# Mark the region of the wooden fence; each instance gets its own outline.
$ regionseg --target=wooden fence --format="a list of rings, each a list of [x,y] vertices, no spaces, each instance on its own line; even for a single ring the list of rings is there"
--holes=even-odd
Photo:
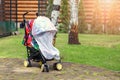
[[[47,13],[46,12],[46,8],[47,0],[44,0],[40,1],[40,5],[38,9],[38,0],[11,0],[11,3],[10,0],[2,0],[2,4],[0,4],[0,11],[1,9],[0,13],[1,15],[0,20],[10,20],[10,18],[14,21],[16,21],[16,17],[17,17],[17,21],[20,22],[23,20],[23,14],[28,11],[32,11],[30,12],[29,13],[26,17],[28,19],[32,19],[36,18],[36,14],[38,11],[39,8],[40,10],[40,15]],[[17,9],[17,13],[16,11]]]

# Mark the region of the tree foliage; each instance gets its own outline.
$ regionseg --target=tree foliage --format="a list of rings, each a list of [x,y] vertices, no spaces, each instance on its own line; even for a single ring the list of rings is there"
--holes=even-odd
[[[68,32],[69,20],[70,19],[69,16],[69,6],[68,8],[69,4],[67,0],[62,0],[61,6],[61,10],[60,17],[61,22],[59,26],[59,31],[62,32],[67,33]]]
[[[47,9],[47,11],[46,16],[50,18],[51,18],[51,14],[53,7],[53,0],[48,0]]]
[[[111,7],[110,13],[109,14],[109,18],[110,18],[108,22],[108,28],[109,26],[108,30],[108,33],[112,34],[119,33],[119,27],[118,29],[119,26],[117,14],[117,1],[114,1]]]
[[[91,33],[102,33],[103,32],[102,27],[102,13],[100,8],[100,4],[99,0],[96,0],[95,3],[93,13],[92,24],[91,29]]]
[[[79,7],[78,6],[79,10],[79,17],[78,15],[79,19],[78,17],[79,21],[78,23],[80,23],[78,25],[78,29],[80,30],[77,30],[81,33],[83,33],[87,31],[87,26],[85,20],[85,13],[84,9],[83,0],[80,0]]]

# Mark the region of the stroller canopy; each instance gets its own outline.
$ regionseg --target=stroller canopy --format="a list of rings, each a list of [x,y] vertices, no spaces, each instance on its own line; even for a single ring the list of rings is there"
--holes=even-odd
[[[53,59],[53,58],[57,60],[61,59],[60,58],[59,54],[59,50],[53,46],[52,42],[53,42],[54,35],[55,35],[57,30],[53,23],[50,21],[50,19],[44,16],[38,16],[34,21],[32,29],[32,34],[34,38],[39,46],[39,48],[41,51],[43,55],[46,59]]]
[[[50,31],[54,32],[58,31],[57,30],[53,23],[50,21],[50,19],[44,16],[38,16],[37,19],[35,19],[33,27],[32,33],[35,37],[35,35],[40,35],[40,34],[48,31],[52,32]]]

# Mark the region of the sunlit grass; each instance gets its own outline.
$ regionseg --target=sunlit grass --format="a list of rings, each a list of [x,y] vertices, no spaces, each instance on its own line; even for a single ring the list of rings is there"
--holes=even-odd
[[[87,64],[102,67],[100,66],[113,70],[119,70],[120,72],[120,63],[119,65],[120,61],[120,36],[118,35],[102,35],[98,34],[100,35],[92,34],[79,34],[79,40],[81,43],[81,45],[70,45],[67,43],[68,39],[68,35],[66,34],[58,34],[57,39],[56,47],[58,47],[61,53],[61,55],[63,58],[63,60],[70,62],[74,62],[83,64]]]

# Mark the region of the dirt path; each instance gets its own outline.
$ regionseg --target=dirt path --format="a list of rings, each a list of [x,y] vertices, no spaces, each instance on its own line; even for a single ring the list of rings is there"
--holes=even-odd
[[[34,67],[26,68],[23,66],[23,61],[25,60],[19,59],[11,59],[3,58],[5,59],[0,59],[0,80],[120,80],[120,73],[110,71],[94,67],[90,66],[83,65],[70,63],[64,62],[63,65],[63,70],[61,71],[56,71],[51,68],[50,67],[50,71],[49,73],[45,72],[40,72],[40,70],[39,66],[35,63],[33,63],[34,65]],[[49,64],[50,66],[52,65],[50,64]]]

